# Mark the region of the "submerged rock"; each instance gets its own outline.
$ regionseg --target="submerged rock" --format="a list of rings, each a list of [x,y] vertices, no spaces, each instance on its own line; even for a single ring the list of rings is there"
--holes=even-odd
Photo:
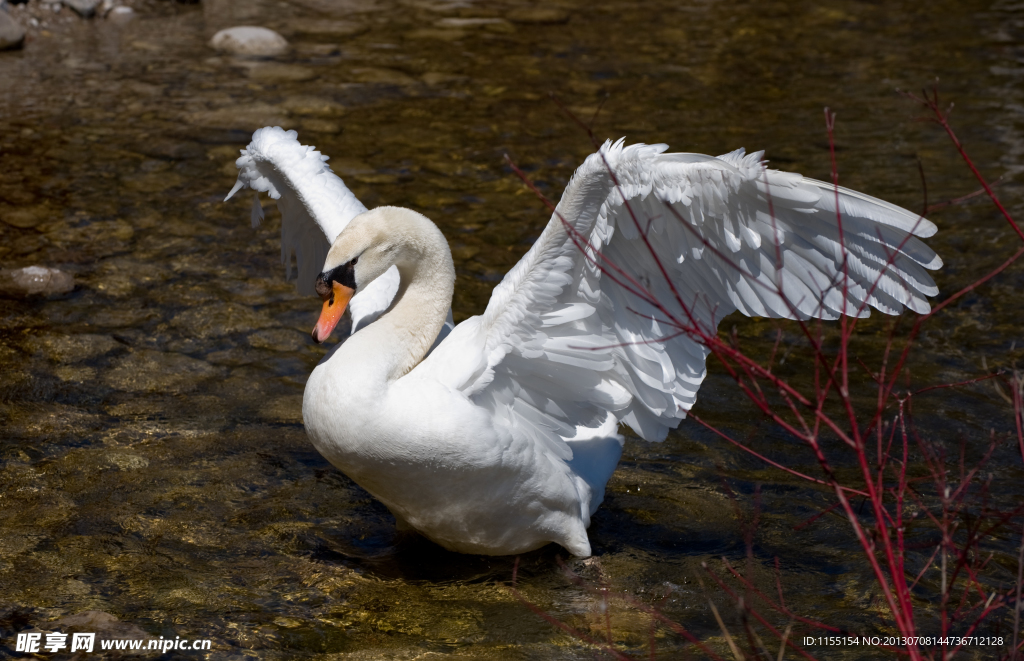
[[[506,19],[514,23],[541,25],[546,24],[560,24],[568,22],[570,16],[568,12],[564,10],[555,8],[522,8],[510,10],[506,15]]]
[[[66,334],[44,333],[40,334],[28,335],[22,344],[23,348],[31,353],[40,353],[52,360],[59,363],[72,363],[97,357],[123,347],[122,344],[109,335],[93,334]]]
[[[304,116],[312,116],[326,118],[336,118],[345,114],[346,110],[344,106],[330,99],[310,96],[290,96],[281,103],[281,107],[293,114]]]
[[[106,16],[108,20],[110,20],[117,24],[124,24],[130,21],[134,18],[134,11],[131,7],[125,6],[114,6]]]
[[[19,269],[0,269],[0,294],[12,296],[49,295],[62,294],[72,291],[75,286],[73,276],[58,269],[40,266],[30,266]]]
[[[290,22],[289,27],[296,33],[320,37],[353,37],[369,31],[369,26],[364,24],[351,21],[339,20],[305,19],[298,19]]]
[[[255,80],[269,83],[292,82],[300,82],[310,80],[316,77],[316,72],[312,69],[298,65],[278,63],[266,63],[250,68],[247,72],[248,76]]]
[[[289,46],[287,41],[278,33],[267,28],[252,26],[238,26],[218,31],[211,40],[210,45],[216,50],[236,55],[251,57],[271,57],[285,53]]]
[[[64,5],[69,7],[83,17],[90,18],[94,16],[98,7],[101,3],[101,0],[62,0]]]
[[[21,229],[27,229],[34,228],[54,215],[51,209],[46,203],[30,206],[18,206],[0,205],[0,220],[9,225]],[[4,13],[0,10],[0,17]]]
[[[185,335],[192,338],[205,339],[212,337],[220,337],[240,331],[250,331],[269,327],[275,324],[274,320],[262,312],[249,307],[230,302],[226,302],[190,308],[175,315],[170,322],[171,326]]]
[[[86,632],[95,634],[94,647],[98,653],[101,648],[103,642],[113,640],[134,640],[147,641],[155,638],[136,625],[121,621],[115,616],[103,611],[95,610],[89,610],[79,613],[65,616],[52,622],[42,624],[36,629],[30,631],[69,633],[80,632]],[[145,654],[147,652],[127,651],[117,656]],[[73,658],[79,658],[80,654]]]
[[[15,49],[22,47],[24,42],[25,30],[4,10],[0,7],[0,50]]]
[[[193,389],[203,380],[224,375],[223,368],[216,367],[204,361],[178,353],[149,350],[141,350],[131,353],[116,361],[113,367],[103,375],[104,382],[110,387],[128,392],[159,391],[170,394],[185,392]]]

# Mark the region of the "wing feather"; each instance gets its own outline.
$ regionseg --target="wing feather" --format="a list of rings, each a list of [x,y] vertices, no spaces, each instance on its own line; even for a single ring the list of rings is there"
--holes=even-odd
[[[706,333],[715,333],[721,318],[734,311],[757,316],[836,319],[841,314],[867,316],[871,307],[893,315],[906,308],[925,313],[937,289],[928,272],[942,266],[938,255],[919,239],[937,231],[933,223],[901,208],[849,189],[837,189],[842,219],[842,244],[836,213],[836,188],[829,184],[764,168],[761,152],[735,151],[717,158],[696,154],[666,154],[667,145],[624,145],[622,140],[605,145],[578,168],[539,239],[494,290],[484,314],[464,322],[417,368],[467,394],[516,434],[527,435],[559,458],[571,457],[572,436],[601,426],[610,414],[649,440],[659,440],[686,415],[705,376],[708,350],[693,334],[680,334],[661,312],[604,274],[595,262],[604,258],[665,303],[675,298],[658,265],[666,270],[686,308],[675,312]],[[640,239],[646,233],[655,254]]]
[[[328,159],[313,147],[300,144],[295,131],[286,131],[279,127],[264,127],[253,134],[251,142],[236,161],[239,172],[236,183],[225,199],[229,199],[239,190],[247,187],[255,190],[251,219],[255,228],[263,218],[263,210],[259,201],[259,193],[264,192],[277,201],[281,216],[281,254],[288,278],[292,277],[292,258],[294,254],[297,275],[296,286],[299,294],[314,295],[315,279],[322,269],[331,244],[354,217],[367,210],[326,163]],[[349,304],[352,334],[375,320],[388,308],[397,291],[400,279],[397,268],[393,268],[356,293]],[[439,342],[454,325],[450,314],[439,338]]]
[[[266,127],[256,131],[236,162],[239,172],[237,181],[225,200],[229,199],[240,189],[247,187],[256,191],[252,219],[255,227],[263,217],[257,193],[264,192],[277,201],[282,215],[281,240],[282,260],[286,266],[286,277],[291,278],[293,254],[297,268],[297,288],[301,294],[313,294],[315,279],[322,267],[331,243],[351,220],[366,209],[325,162],[329,159],[313,147],[300,144],[295,131],[285,131],[279,127]]]

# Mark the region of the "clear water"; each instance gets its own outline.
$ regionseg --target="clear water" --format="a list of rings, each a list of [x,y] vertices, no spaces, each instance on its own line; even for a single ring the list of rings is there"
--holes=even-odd
[[[276,211],[255,231],[249,225],[248,199],[220,202],[234,181],[233,160],[254,129],[270,123],[297,129],[304,143],[316,145],[364,203],[409,206],[429,215],[448,236],[457,262],[456,320],[481,312],[492,288],[539,234],[548,213],[503,162],[506,153],[553,199],[593,145],[547,96],[552,93],[592,124],[597,137],[668,143],[677,150],[719,154],[736,148],[763,149],[774,166],[827,180],[829,159],[822,107],[838,111],[837,144],[842,183],[913,209],[921,208],[920,158],[932,203],[970,193],[977,187],[945,138],[896,89],[918,89],[938,79],[966,147],[1013,211],[1024,216],[1017,176],[1024,167],[1022,96],[1024,16],[1017,5],[981,2],[560,2],[566,21],[529,23],[516,2],[209,0],[198,6],[150,1],[131,22],[56,20],[32,32],[24,51],[0,53],[0,237],[4,267],[44,264],[73,272],[80,286],[60,299],[0,300],[0,624],[6,645],[13,629],[88,610],[103,610],[154,635],[214,639],[211,658],[585,659],[596,651],[534,615],[508,590],[514,559],[451,555],[414,536],[397,534],[389,512],[322,459],[303,436],[300,407],[304,380],[324,351],[307,340],[320,303],[297,295],[280,266]],[[860,551],[844,520],[826,516],[797,534],[792,528],[833,502],[826,493],[766,468],[691,422],[657,446],[632,439],[589,534],[600,564],[571,564],[588,582],[577,586],[558,567],[562,550],[552,546],[521,558],[519,588],[529,602],[580,630],[647,659],[652,620],[638,609],[613,598],[606,617],[595,584],[652,605],[728,654],[707,601],[714,598],[731,628],[742,630],[737,613],[700,567],[745,562],[745,521],[760,507],[749,571],[771,591],[776,555],[790,606],[833,625],[865,633],[891,632]],[[913,383],[921,386],[970,378],[1023,357],[1024,266],[1018,265],[960,301],[928,327],[912,362]],[[990,205],[978,200],[932,214],[941,231],[930,241],[947,263],[936,279],[947,296],[1007,258],[1017,241]],[[915,412],[921,433],[975,457],[994,431],[1007,439],[1011,413],[988,383],[919,399]],[[694,411],[708,420],[811,473],[814,459],[755,413],[715,364]],[[239,24],[266,25],[290,37],[294,52],[274,62],[247,63],[220,56],[205,45],[216,29]],[[1015,446],[1002,440],[991,465],[997,503],[1019,502],[1022,473]],[[781,326],[788,344],[798,333],[789,325],[737,318],[724,322],[754,354],[765,355]],[[998,582],[1016,570],[1016,537],[989,539]],[[859,346],[866,362],[876,361],[889,321],[876,318],[863,326]],[[686,641],[656,627],[654,658],[678,659]],[[919,589],[922,624],[931,627],[936,579]],[[843,649],[815,653],[861,659],[877,652]],[[452,27],[462,18],[518,19]],[[997,616],[987,630],[1006,634],[1006,617]],[[808,363],[794,350],[789,375]]]

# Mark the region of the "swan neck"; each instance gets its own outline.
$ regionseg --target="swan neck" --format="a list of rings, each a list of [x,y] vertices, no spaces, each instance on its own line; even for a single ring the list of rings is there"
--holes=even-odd
[[[447,243],[438,231],[439,244],[432,242],[429,250],[423,251],[416,260],[398,266],[400,277],[400,284],[391,309],[366,330],[374,329],[382,335],[389,336],[394,350],[387,380],[395,380],[406,374],[423,360],[443,326],[452,300],[455,275],[453,262]]]

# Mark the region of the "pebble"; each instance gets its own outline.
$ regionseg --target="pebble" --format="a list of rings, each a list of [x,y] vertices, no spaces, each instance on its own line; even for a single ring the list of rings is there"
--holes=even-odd
[[[264,328],[274,325],[274,321],[264,312],[255,310],[251,307],[228,302],[204,306],[192,307],[174,316],[170,323],[173,328],[184,335],[200,339],[223,336],[237,332]]]
[[[97,610],[89,610],[72,615],[68,615],[52,622],[41,626],[47,630],[63,632],[70,631],[83,631],[96,634],[96,648],[100,647],[99,642],[113,639],[124,640],[128,639],[147,641],[155,638],[136,625],[118,620],[116,616]]]
[[[309,96],[290,96],[282,102],[281,107],[294,114],[304,116],[311,116],[327,118],[336,118],[345,114],[345,107],[331,99]]]
[[[369,31],[369,26],[351,21],[337,20],[303,19],[299,19],[291,22],[287,25],[296,33],[320,37],[353,37]]]
[[[0,294],[21,297],[35,295],[51,295],[67,293],[73,290],[75,286],[73,276],[58,269],[40,266],[31,266],[19,269],[0,269]]]
[[[442,41],[457,41],[465,37],[466,33],[461,30],[448,28],[438,29],[424,28],[426,29],[418,29],[407,32],[403,35],[404,38],[418,40],[434,39]]]
[[[91,359],[122,348],[122,344],[109,335],[93,334],[66,334],[42,333],[27,336],[22,343],[22,347],[31,354],[40,353],[56,363],[72,363]]]
[[[149,350],[137,350],[115,361],[112,367],[103,373],[103,381],[112,388],[128,392],[159,391],[170,394],[185,392],[194,389],[202,379],[224,376],[225,370],[198,359],[178,353]]]
[[[95,15],[97,8],[100,4],[102,0],[62,0],[64,5],[69,7],[81,16],[85,18],[90,18]]]
[[[401,85],[409,85],[417,82],[415,79],[404,73],[394,69],[367,67],[357,67],[349,70],[350,75],[358,82],[376,84]]]
[[[302,413],[303,395],[291,395],[289,396],[279,396],[275,397],[264,406],[260,406],[258,414],[261,418],[267,421],[279,423],[301,424],[303,422]]]
[[[219,51],[241,56],[254,57],[271,57],[283,54],[288,50],[289,44],[280,34],[267,28],[254,26],[237,26],[230,28],[224,29],[216,33],[210,41],[210,46]]]
[[[310,68],[292,64],[274,63],[265,63],[248,69],[247,75],[254,80],[270,83],[299,82],[311,80],[317,76],[316,72]]]
[[[523,8],[519,9],[513,9],[506,14],[506,19],[514,23],[529,24],[560,24],[568,22],[570,16],[568,12],[564,10],[553,8]]]
[[[4,9],[0,8],[0,50],[15,49],[23,47],[25,31]]]
[[[482,29],[493,32],[502,33],[511,33],[516,30],[508,21],[498,18],[445,18],[436,22],[435,26],[439,28],[463,30],[464,29]]]
[[[42,204],[33,206],[14,206],[0,205],[0,220],[9,225],[21,229],[28,229],[33,228],[48,219],[53,215],[52,211],[47,204]]]
[[[341,54],[341,49],[338,44],[316,43],[302,43],[296,44],[295,49],[298,55],[309,58],[314,58],[333,57]]]
[[[309,334],[289,329],[264,329],[251,334],[246,338],[251,347],[281,351],[298,351],[310,345]]]
[[[423,74],[420,79],[426,84],[432,86],[450,83],[462,83],[469,80],[468,76],[439,72],[435,72],[431,71]]]
[[[114,6],[107,15],[107,19],[112,21],[117,24],[123,24],[129,22],[134,16],[134,11],[131,7],[123,6]]]
[[[267,104],[255,102],[241,107],[226,108],[188,113],[183,116],[183,121],[190,125],[206,128],[236,129],[251,132],[258,128],[265,126],[284,126],[289,123],[287,111]]]
[[[302,120],[300,126],[303,131],[307,131],[317,133],[337,134],[342,131],[342,127],[338,123],[327,120],[316,118],[307,118]]]

